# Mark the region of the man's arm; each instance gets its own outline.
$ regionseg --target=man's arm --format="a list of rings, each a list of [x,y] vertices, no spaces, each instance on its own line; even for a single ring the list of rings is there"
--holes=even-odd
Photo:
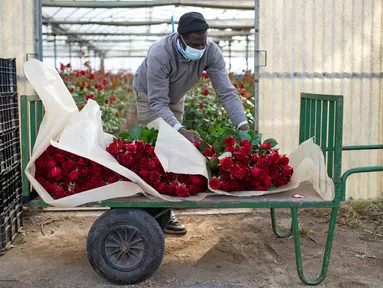
[[[180,124],[169,107],[170,100],[169,97],[169,72],[166,65],[160,61],[153,55],[148,55],[147,62],[148,67],[147,70],[147,83],[148,101],[150,108],[155,114],[156,116],[164,119],[167,123],[173,127],[178,126],[178,130],[181,125]]]
[[[161,117],[170,125],[190,141],[193,142],[201,139],[197,133],[186,130],[178,121],[169,107],[170,100],[169,99],[169,81],[168,72],[166,66],[162,63],[155,57],[152,56],[147,59],[148,65],[147,74],[148,100],[150,107],[157,117]]]
[[[238,92],[233,85],[230,80],[226,68],[226,64],[222,54],[218,47],[213,43],[212,51],[209,51],[209,59],[208,67],[206,67],[206,71],[211,79],[214,89],[229,117],[233,123],[236,128],[242,130],[249,130],[250,128],[246,118],[244,109],[242,104],[238,96]]]

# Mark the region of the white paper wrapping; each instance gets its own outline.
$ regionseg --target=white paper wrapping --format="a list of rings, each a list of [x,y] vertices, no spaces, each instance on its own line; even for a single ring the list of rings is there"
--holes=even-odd
[[[25,171],[26,175],[39,196],[48,204],[58,207],[71,207],[116,198],[129,197],[141,193],[150,198],[159,198],[169,201],[198,201],[212,194],[212,192],[198,194],[198,195],[186,198],[173,197],[160,194],[133,172],[118,163],[105,149],[113,140],[112,136],[103,132],[100,109],[96,101],[90,100],[80,112],[71,95],[56,70],[46,66],[40,61],[34,59],[25,63],[25,74],[42,101],[45,109],[45,114],[40,127],[30,160]],[[56,200],[40,185],[34,177],[35,171],[35,161],[50,145],[92,160],[130,179],[132,182],[120,181],[116,183]],[[202,175],[209,179],[209,172],[206,167],[206,158],[185,138],[160,118],[147,125],[159,130],[155,151],[165,171],[184,174]],[[298,187],[300,182],[307,181],[313,183],[315,190],[326,200],[332,200],[334,196],[334,189],[332,180],[327,176],[325,167],[323,154],[318,146],[314,144],[312,140],[308,140],[300,145],[290,156],[290,164],[294,169],[294,174],[290,183],[282,188],[265,191],[248,191],[232,193],[228,193],[221,191],[212,191],[216,193],[237,196],[253,196],[284,191]]]

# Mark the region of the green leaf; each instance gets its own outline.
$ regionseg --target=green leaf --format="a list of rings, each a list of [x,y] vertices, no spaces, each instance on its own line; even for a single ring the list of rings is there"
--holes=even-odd
[[[235,134],[235,130],[233,129],[225,129],[221,135],[220,139],[222,139],[222,141],[228,137],[230,136],[234,136]]]
[[[247,132],[253,140],[254,137],[255,139],[255,132],[252,130],[251,130],[247,131]]]
[[[216,143],[214,146],[214,151],[217,155],[218,154],[226,147],[221,143]]]
[[[237,136],[236,138],[240,141],[244,140],[248,140],[250,142],[252,139],[250,135],[245,131],[238,131],[236,136]]]
[[[130,133],[130,138],[133,140],[138,139],[140,137],[142,132],[142,128],[137,124],[136,124],[131,128]]]
[[[207,165],[210,169],[215,170],[216,170],[219,163],[219,162],[218,158],[216,158],[212,160],[207,162]]]
[[[120,133],[119,136],[120,139],[125,140],[131,138],[129,136],[131,135],[128,133]]]
[[[274,146],[278,145],[278,143],[275,139],[271,138],[267,139],[262,143],[269,143],[271,144],[271,148],[276,147]]]
[[[254,146],[257,146],[261,144],[261,138],[253,138],[255,139],[251,140],[251,144]]]
[[[201,152],[202,152],[209,147],[203,142],[200,142],[200,144],[199,148]]]

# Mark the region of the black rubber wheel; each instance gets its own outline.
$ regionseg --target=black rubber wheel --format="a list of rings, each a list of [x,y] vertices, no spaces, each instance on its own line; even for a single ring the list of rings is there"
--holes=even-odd
[[[133,209],[113,209],[106,212],[96,220],[89,231],[87,243],[87,255],[90,263],[95,271],[104,278],[109,281],[116,284],[134,284],[145,280],[154,274],[159,267],[163,259],[165,247],[164,235],[160,226],[152,216],[143,210]]]

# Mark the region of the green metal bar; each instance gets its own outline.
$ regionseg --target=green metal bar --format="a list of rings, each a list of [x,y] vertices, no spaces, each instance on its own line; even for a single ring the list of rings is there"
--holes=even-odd
[[[316,113],[315,113],[317,101],[315,100],[311,100],[311,104],[310,121],[310,133],[309,138],[314,137],[315,135],[315,125],[316,121],[315,116],[316,118]]]
[[[343,129],[343,98],[339,98],[336,102],[336,109],[335,128],[335,132],[334,155],[334,170],[333,179],[335,186],[335,200],[338,204],[342,196],[341,180],[342,174],[342,151]]]
[[[30,111],[29,115],[30,131],[29,129],[31,142],[30,148],[32,152],[35,142],[37,133],[36,132],[36,110],[36,102],[34,101],[30,101]]]
[[[43,118],[44,113],[43,108],[42,101],[40,100],[36,102],[37,108],[37,131],[38,131]]]
[[[148,202],[144,200],[139,202],[131,202],[123,201],[109,200],[107,201],[90,203],[85,206],[90,207],[100,207],[123,208],[331,208],[338,205],[334,201],[328,202],[324,201],[318,202],[300,202],[299,203],[287,202],[215,202],[204,203],[198,202],[191,202],[187,201],[183,202]],[[44,207],[49,205],[40,200],[28,203],[29,206],[35,206]]]
[[[334,148],[335,127],[335,104],[334,102],[330,102],[329,113],[329,117],[328,144],[328,148],[327,167],[327,171],[330,178],[333,178],[333,174]]]
[[[315,142],[317,145],[321,145],[321,129],[322,123],[321,119],[322,109],[322,102],[324,101],[316,101],[316,119],[315,136]]]
[[[340,95],[335,95],[317,94],[305,93],[301,93],[301,95],[302,97],[307,99],[318,100],[334,102],[338,100],[338,99],[344,97]]]
[[[306,140],[310,138],[309,133],[310,135],[310,118],[311,104],[312,100],[307,99],[306,102],[306,109],[304,125],[305,129],[305,135],[304,140]]]
[[[346,151],[355,150],[372,150],[383,149],[383,144],[379,144],[375,145],[362,145],[344,146],[343,145],[342,150]]]
[[[344,173],[341,178],[341,201],[345,201],[346,189],[346,182],[349,176],[353,174],[359,173],[374,172],[379,172],[383,171],[383,166],[369,166],[367,167],[359,167],[350,169],[344,172]]]
[[[322,114],[322,129],[321,144],[321,148],[325,156],[326,156],[327,142],[328,123],[328,101],[323,101]]]
[[[300,278],[302,282],[303,282],[307,285],[316,285],[322,282],[326,278],[328,269],[332,246],[338,210],[338,207],[332,208],[326,245],[323,261],[320,275],[314,280],[309,280],[304,274],[303,266],[302,261],[302,255],[300,241],[300,231],[298,221],[298,208],[291,208],[294,239],[296,257],[296,261],[297,271]]]
[[[29,189],[30,189],[29,181],[28,180],[24,172],[28,163],[29,157],[29,147],[28,124],[28,105],[27,96],[22,95],[20,99],[20,107],[21,129],[21,142],[22,164],[22,185],[23,197],[28,197],[30,193]]]
[[[273,231],[278,238],[287,238],[291,236],[292,234],[292,227],[291,227],[289,232],[285,233],[280,233],[278,230],[276,220],[276,216],[275,209],[273,208],[270,209],[271,214],[272,226]]]
[[[307,99],[303,98],[301,98],[300,114],[300,118],[299,135],[299,143],[301,143],[305,141],[305,116],[307,109],[306,104],[307,106]]]

